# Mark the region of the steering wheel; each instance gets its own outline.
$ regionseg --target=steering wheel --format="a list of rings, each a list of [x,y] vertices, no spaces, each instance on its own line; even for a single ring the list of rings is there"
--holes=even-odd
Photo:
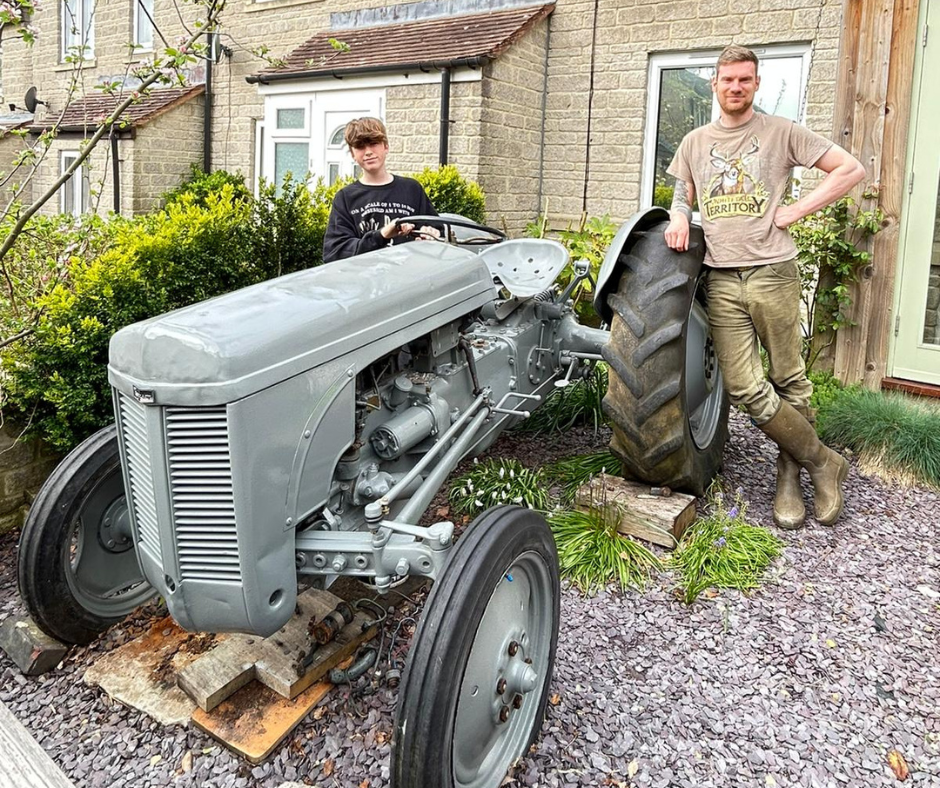
[[[452,244],[458,246],[483,246],[496,244],[506,240],[508,236],[501,230],[478,223],[462,217],[450,214],[438,216],[419,215],[395,219],[396,226],[406,223],[414,224],[415,228],[411,234],[424,238]],[[443,235],[439,237],[420,232],[418,227],[424,225],[443,228]],[[459,237],[454,232],[454,228],[463,228],[477,231],[486,235],[465,235]]]

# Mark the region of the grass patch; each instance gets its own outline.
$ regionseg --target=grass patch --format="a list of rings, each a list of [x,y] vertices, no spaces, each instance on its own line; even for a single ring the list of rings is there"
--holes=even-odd
[[[617,475],[621,469],[621,461],[609,451],[603,451],[559,460],[544,468],[544,474],[558,482],[562,488],[562,501],[569,504],[574,498],[576,491],[594,477],[602,473]]]
[[[558,552],[561,576],[569,580],[585,593],[601,590],[613,581],[622,589],[631,588],[642,590],[655,571],[662,571],[662,562],[647,548],[631,538],[617,532],[617,515],[607,510],[593,509],[586,511],[559,510],[549,515],[549,523],[554,535]]]
[[[919,483],[940,489],[940,410],[899,393],[885,393],[852,387],[844,389],[820,414],[819,429],[823,441],[847,446],[859,455],[862,467],[890,480],[906,483]]]
[[[604,363],[597,363],[587,378],[576,380],[566,387],[554,390],[530,417],[522,421],[515,429],[522,432],[535,433],[549,433],[566,431],[576,426],[586,425],[592,427],[595,431],[608,420],[603,413],[601,404],[607,389],[608,376],[607,367]]]
[[[548,508],[548,495],[543,477],[540,472],[530,470],[514,459],[489,459],[475,464],[471,470],[454,481],[449,492],[449,501],[453,510],[461,514],[474,515],[485,509],[502,504],[517,504],[541,511]]]
[[[710,492],[707,514],[687,529],[676,550],[672,563],[686,604],[690,604],[708,587],[731,588],[747,591],[759,586],[764,572],[772,560],[781,554],[784,544],[768,530],[748,523],[745,518],[746,504],[739,489],[730,506],[719,488]]]

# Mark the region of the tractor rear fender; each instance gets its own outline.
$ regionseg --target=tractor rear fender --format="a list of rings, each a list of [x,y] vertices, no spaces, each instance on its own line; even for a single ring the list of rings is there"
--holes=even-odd
[[[599,273],[594,299],[594,309],[609,326],[612,321],[613,313],[608,304],[608,297],[617,290],[623,269],[622,255],[633,245],[638,234],[646,231],[654,225],[669,220],[669,212],[663,208],[654,206],[636,213],[620,227],[609,247]],[[690,249],[689,253],[704,255],[704,247],[697,249]]]

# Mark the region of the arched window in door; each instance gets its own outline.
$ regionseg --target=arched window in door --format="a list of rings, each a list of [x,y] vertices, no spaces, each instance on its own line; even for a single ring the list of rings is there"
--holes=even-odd
[[[338,126],[330,133],[326,147],[327,183],[331,185],[340,178],[350,177],[357,178],[361,175],[361,170],[352,159],[344,140],[345,124]]]

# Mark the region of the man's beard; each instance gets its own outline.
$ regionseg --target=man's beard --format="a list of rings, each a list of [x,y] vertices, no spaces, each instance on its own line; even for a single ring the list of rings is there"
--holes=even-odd
[[[736,108],[732,108],[727,106],[720,101],[719,102],[722,110],[729,116],[739,116],[745,114],[753,105],[754,101],[753,97],[749,100],[745,99],[745,103]]]

